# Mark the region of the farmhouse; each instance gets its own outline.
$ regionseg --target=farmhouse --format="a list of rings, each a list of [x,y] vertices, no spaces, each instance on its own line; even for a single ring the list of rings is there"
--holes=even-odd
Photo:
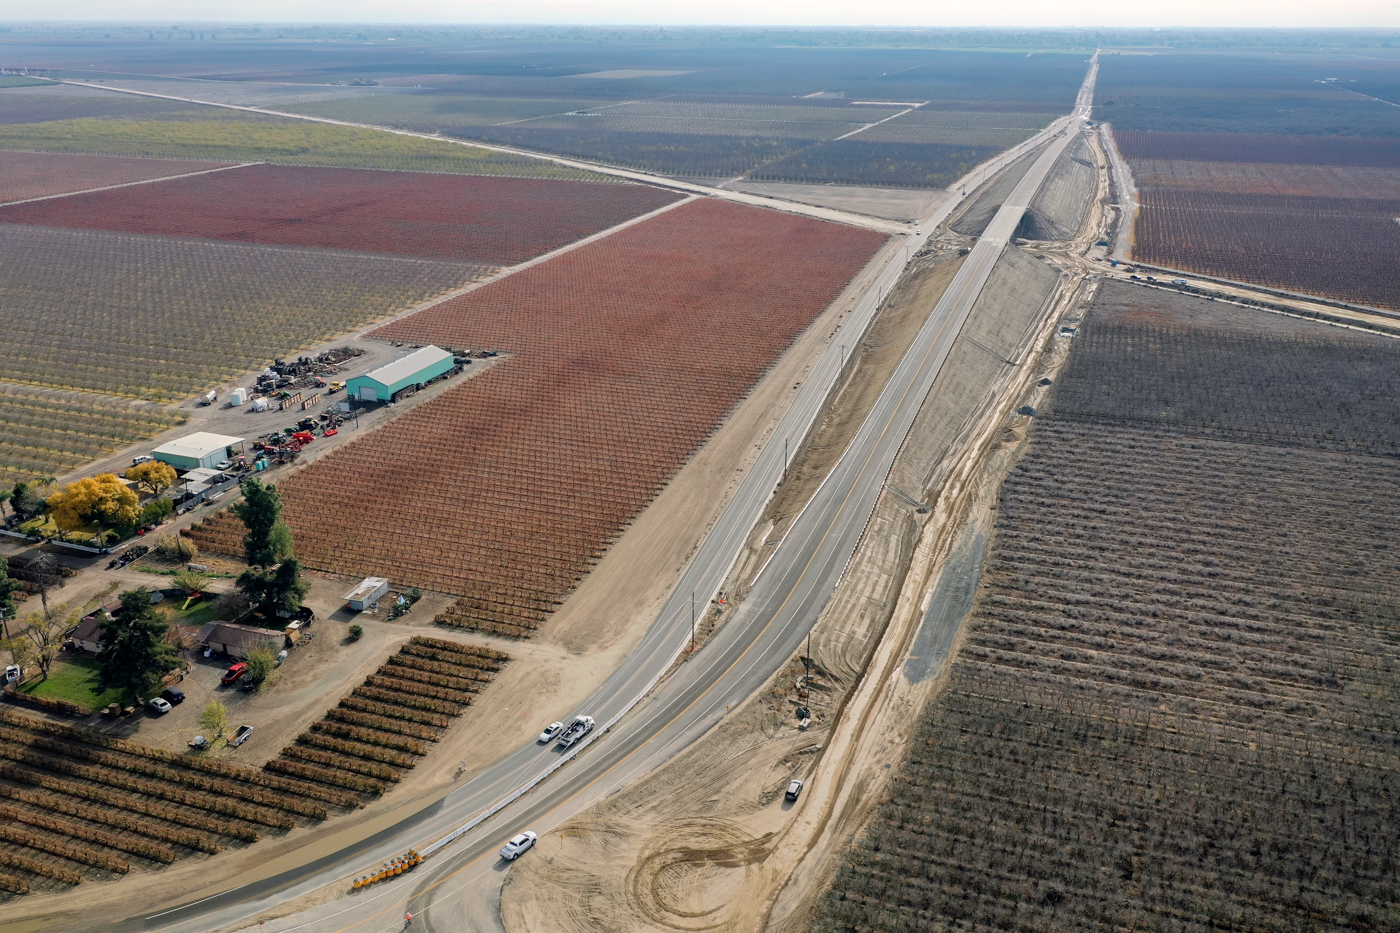
[[[397,394],[408,388],[418,388],[451,371],[454,365],[453,353],[429,344],[373,370],[353,377],[347,381],[347,393],[349,398],[369,402],[387,402],[393,400]]]
[[[101,619],[97,614],[86,618],[74,629],[68,634],[68,641],[80,650],[96,653],[100,647],[99,643]]]
[[[217,621],[206,624],[200,631],[198,638],[200,644],[205,646],[215,653],[225,654],[236,659],[243,659],[260,644],[269,643],[279,650],[285,645],[286,637],[283,632],[225,621]]]
[[[183,471],[214,467],[234,455],[234,448],[243,445],[244,438],[204,432],[198,432],[159,446],[152,451],[154,458]]]

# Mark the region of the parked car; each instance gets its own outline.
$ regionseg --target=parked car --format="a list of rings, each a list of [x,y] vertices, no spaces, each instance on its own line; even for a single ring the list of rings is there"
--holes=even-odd
[[[799,779],[794,779],[789,784],[785,793],[785,799],[788,801],[795,801],[799,798],[804,786],[804,782]]]
[[[507,861],[513,861],[535,844],[537,837],[533,831],[525,831],[515,836],[505,844],[499,852],[500,857]]]
[[[224,460],[219,462],[215,465],[215,469],[219,471],[226,471],[231,469],[233,465],[232,461],[228,460]]]
[[[239,662],[232,665],[223,677],[221,681],[222,685],[229,685],[237,681],[247,671],[248,667],[246,663]]]
[[[161,697],[156,697],[151,699],[147,703],[148,707],[158,714],[164,714],[170,712],[172,708],[171,704]]]
[[[257,689],[258,683],[251,674],[245,674],[240,684],[241,689],[245,692],[252,692]]]
[[[141,456],[134,457],[132,461],[133,466],[148,462],[154,462],[154,457],[147,455],[139,455]]]
[[[255,728],[250,725],[240,725],[229,740],[229,744],[234,747],[241,746],[251,735]]]
[[[545,728],[540,735],[538,741],[541,743],[549,743],[563,728],[563,722],[554,722]]]
[[[183,691],[177,687],[172,686],[164,689],[160,696],[173,706],[183,702],[185,698]]]

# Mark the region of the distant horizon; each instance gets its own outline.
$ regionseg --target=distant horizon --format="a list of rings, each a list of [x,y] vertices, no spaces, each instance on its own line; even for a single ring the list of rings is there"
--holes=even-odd
[[[441,0],[349,0],[343,4],[319,0],[252,0],[236,3],[225,0],[196,4],[183,0],[136,0],[122,5],[131,15],[112,17],[112,5],[91,0],[50,0],[45,18],[32,18],[32,7],[9,0],[0,0],[0,23],[13,26],[82,24],[151,25],[194,23],[205,25],[316,25],[597,27],[602,28],[1020,29],[1226,29],[1269,31],[1306,29],[1335,31],[1400,28],[1400,3],[1389,0],[1349,0],[1324,7],[1299,0],[1253,0],[1224,4],[1193,0],[1124,6],[1096,0],[1071,0],[1053,5],[1021,0],[1003,0],[974,7],[933,6],[913,0],[888,0],[874,5],[786,0],[752,3],[732,1],[670,4],[659,18],[657,5],[636,0],[531,0],[475,10],[478,15],[463,16],[462,5]],[[507,16],[491,16],[496,9]]]

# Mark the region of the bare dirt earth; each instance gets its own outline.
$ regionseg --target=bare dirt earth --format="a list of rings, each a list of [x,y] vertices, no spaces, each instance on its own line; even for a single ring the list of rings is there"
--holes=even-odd
[[[239,883],[377,831],[390,821],[429,805],[456,785],[458,761],[469,762],[468,776],[535,736],[542,724],[560,718],[610,674],[645,632],[684,565],[743,477],[760,444],[770,434],[806,376],[887,253],[882,251],[778,361],[759,385],[639,518],[529,642],[491,638],[430,625],[442,596],[430,593],[410,614],[392,623],[362,614],[354,619],[366,629],[361,642],[343,642],[348,615],[339,610],[346,581],[318,577],[309,602],[318,617],[312,647],[293,650],[277,685],[230,710],[233,720],[255,725],[255,739],[238,751],[240,763],[259,765],[306,728],[413,634],[425,633],[498,648],[513,658],[492,684],[393,791],[359,811],[209,858],[192,858],[158,872],[133,873],[119,882],[83,884],[84,909],[120,902],[123,915],[219,884]],[[204,672],[200,658],[190,683],[198,687],[167,726],[142,724],[133,739],[183,750],[190,717],[217,688],[206,683],[222,666]],[[62,929],[62,911],[73,908],[72,898],[29,896],[6,906],[13,919],[46,917],[36,929]],[[90,573],[65,598],[106,593],[114,580],[119,588],[164,579],[130,569]],[[902,251],[902,244],[892,243],[883,250]]]
[[[821,789],[843,783],[827,768],[846,768],[850,756],[830,757],[831,728],[865,680],[860,675],[894,615],[900,615],[911,636],[924,592],[922,573],[911,594],[905,574],[927,520],[936,519],[940,532],[922,546],[927,563],[947,547],[949,517],[943,507],[926,519],[893,495],[884,496],[843,583],[812,634],[815,679],[802,695],[803,661],[797,658],[709,736],[645,780],[580,815],[542,840],[539,859],[516,866],[502,895],[502,918],[508,930],[614,931],[631,930],[749,930],[771,909],[774,896],[810,847],[811,839],[830,823],[840,839],[855,829],[867,806],[847,807],[833,824]],[[921,414],[895,472],[927,473],[927,458],[948,442],[946,419],[986,405],[986,393],[960,393],[955,383],[983,378],[977,369],[963,369],[935,385],[929,400],[948,396],[948,405],[934,405]],[[897,762],[911,715],[890,717],[877,753],[862,745],[863,768]],[[1027,332],[1028,319],[1042,312],[1044,292],[1033,289],[1017,321],[1023,333],[1004,335],[1007,341],[1027,348],[1047,335],[1046,325]],[[783,788],[795,776],[808,780],[808,788],[795,806],[783,800]],[[923,675],[903,708],[909,713],[936,681]],[[802,731],[794,715],[798,705],[809,708],[814,724]],[[874,786],[861,781],[855,800],[873,798]],[[1026,283],[1026,270],[1019,266],[1000,272]],[[1021,383],[1030,379],[1030,365],[1015,368]],[[1003,397],[1001,411],[1019,392]],[[974,406],[965,409],[958,399],[972,399]]]
[[[537,859],[513,867],[501,897],[501,918],[508,931],[806,930],[809,906],[825,887],[847,840],[864,824],[893,765],[901,759],[921,704],[937,689],[985,549],[1000,479],[1012,465],[1031,418],[1013,410],[1039,404],[1070,343],[1053,335],[1058,324],[1092,298],[1095,286],[1081,287],[1082,272],[1066,280],[1045,261],[1011,247],[1003,256],[927,399],[891,474],[890,483],[908,498],[884,494],[844,579],[812,631],[813,682],[803,683],[804,662],[800,655],[703,740],[645,779],[580,814],[541,840]],[[816,432],[783,493],[765,518],[782,522],[814,484],[805,461],[829,460],[842,416],[861,410],[849,385]],[[751,578],[763,541],[774,537],[774,526],[764,522],[730,583],[732,591]],[[808,783],[796,804],[783,801],[783,787],[796,776]],[[913,289],[930,286],[947,264],[914,277]],[[809,708],[813,725],[802,731],[794,713],[800,705]],[[888,340],[900,332],[891,313],[883,322]],[[917,512],[907,499],[928,503],[928,513]]]
[[[761,196],[831,208],[895,220],[912,221],[926,216],[950,196],[946,189],[905,189],[834,185],[815,185],[769,182],[739,181],[721,186],[730,190]]]

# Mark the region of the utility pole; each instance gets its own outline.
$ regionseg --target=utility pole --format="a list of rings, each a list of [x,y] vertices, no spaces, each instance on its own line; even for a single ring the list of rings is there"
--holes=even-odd
[[[696,611],[695,608],[695,592],[693,591],[690,599],[691,619],[691,630],[690,649],[692,653],[695,648]]]
[[[804,668],[806,672],[806,679],[809,686],[811,681],[811,645],[810,647],[811,636],[810,629],[807,635],[807,647],[804,659]]]

